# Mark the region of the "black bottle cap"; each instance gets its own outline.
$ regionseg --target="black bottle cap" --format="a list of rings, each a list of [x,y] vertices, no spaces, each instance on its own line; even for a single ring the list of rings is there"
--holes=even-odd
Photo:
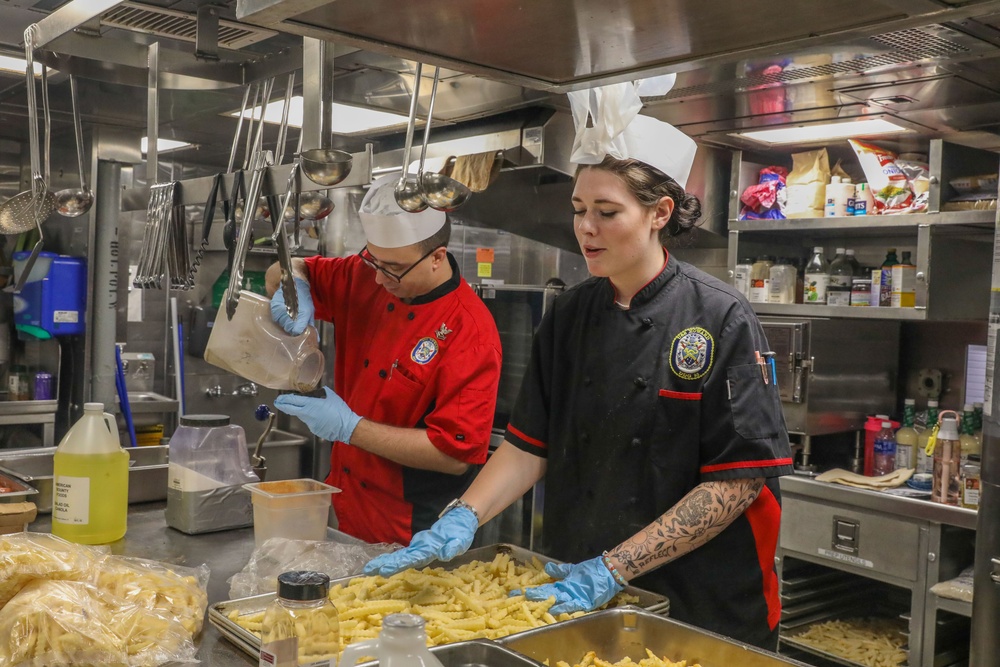
[[[279,597],[287,600],[304,601],[320,600],[326,597],[329,591],[330,579],[328,575],[319,572],[309,571],[289,571],[278,575],[278,586],[277,593]]]
[[[210,414],[200,415],[182,415],[179,421],[181,426],[196,427],[194,428],[222,427],[230,425],[230,417],[226,415],[208,415]]]

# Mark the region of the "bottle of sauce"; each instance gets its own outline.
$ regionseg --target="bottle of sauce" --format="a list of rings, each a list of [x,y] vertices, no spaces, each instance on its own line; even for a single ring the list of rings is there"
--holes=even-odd
[[[915,399],[908,398],[904,400],[903,425],[895,434],[896,444],[896,469],[905,468],[916,469],[917,462],[916,451],[918,446],[919,435],[914,427],[915,417]]]
[[[960,437],[961,455],[963,466],[970,455],[981,456],[981,442],[975,437],[974,414],[974,407],[970,404],[965,404],[961,418],[961,433]]]
[[[827,290],[827,304],[833,306],[849,306],[852,288],[853,268],[849,261],[844,248],[837,248],[835,257],[830,266]]]
[[[983,435],[983,420],[984,406],[982,402],[975,402],[973,405],[974,420],[975,434],[980,443],[980,447],[982,445]]]
[[[782,257],[769,269],[769,303],[793,304],[795,302],[797,279],[797,270],[789,258]]]
[[[881,430],[876,436],[874,444],[873,476],[880,476],[888,474],[894,471],[896,467],[896,442],[892,428],[892,423],[884,420],[881,424]]]
[[[939,405],[937,400],[932,399],[928,401],[926,426],[925,430],[920,433],[918,438],[917,459],[917,473],[933,473],[933,460],[926,452],[929,441],[938,422],[938,411]]]
[[[878,271],[879,273],[879,294],[877,306],[881,307],[891,307],[892,301],[892,266],[899,264],[895,248],[889,248],[886,257]],[[875,278],[873,274],[873,291],[875,288]],[[872,306],[875,306],[874,299],[874,294]]]
[[[263,667],[335,667],[340,649],[340,633],[338,611],[328,598],[330,579],[326,574],[309,571],[290,571],[278,575],[277,597],[265,611],[261,631],[261,649],[259,665]]]
[[[968,460],[962,465],[962,483],[963,489],[961,505],[965,508],[978,510],[980,498],[981,474],[981,463],[980,456],[974,454],[969,456]]]
[[[936,437],[933,448],[933,474],[932,501],[944,504],[956,506],[960,504],[961,488],[961,453],[958,428],[958,417],[955,412],[949,410],[941,413],[941,425]]]
[[[767,303],[769,298],[769,291],[770,269],[774,264],[774,257],[767,255],[758,258],[752,266],[750,284],[750,302],[757,303]]]
[[[752,258],[746,257],[739,260],[734,268],[733,281],[734,288],[742,294],[749,300],[750,294],[751,274],[754,262]]]
[[[84,544],[104,544],[121,539],[127,530],[129,454],[121,448],[115,417],[105,412],[103,403],[85,403],[83,416],[70,428],[60,443],[54,455],[52,534],[69,541]]]
[[[822,305],[827,303],[827,290],[829,278],[829,266],[825,259],[822,246],[815,246],[813,250],[813,254],[809,262],[806,266],[804,272],[803,302],[812,305]]]

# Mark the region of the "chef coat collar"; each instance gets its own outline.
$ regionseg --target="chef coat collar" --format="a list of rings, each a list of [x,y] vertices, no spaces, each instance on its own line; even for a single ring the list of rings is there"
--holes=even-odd
[[[629,305],[629,311],[651,302],[677,272],[677,262],[665,247],[666,260],[660,272],[637,292],[632,298]],[[609,307],[613,307],[617,296],[615,289],[609,278],[605,280],[610,296],[608,303]]]
[[[429,303],[454,291],[460,286],[461,280],[461,275],[458,264],[453,255],[447,251],[447,257],[452,270],[452,277],[448,280],[426,294],[415,297],[409,302],[409,305],[421,305]]]

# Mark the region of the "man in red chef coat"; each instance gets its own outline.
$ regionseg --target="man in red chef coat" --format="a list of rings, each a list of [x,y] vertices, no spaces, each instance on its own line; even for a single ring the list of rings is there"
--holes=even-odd
[[[276,264],[268,270],[268,291],[272,296],[272,316],[288,333],[302,333],[314,318],[333,323],[336,355],[333,389],[325,387],[325,399],[289,394],[277,397],[276,409],[300,418],[316,436],[332,442],[331,469],[325,481],[343,490],[332,497],[341,530],[366,541],[408,544],[414,532],[429,528],[449,501],[461,495],[486,459],[500,375],[501,351],[499,336],[490,312],[461,276],[457,262],[447,250],[451,226],[444,213],[433,209],[408,214],[398,207],[392,194],[397,177],[384,177],[372,183],[359,212],[368,244],[359,254],[344,258],[313,257],[293,263],[299,308],[295,320],[288,315],[278,281],[281,272]]]

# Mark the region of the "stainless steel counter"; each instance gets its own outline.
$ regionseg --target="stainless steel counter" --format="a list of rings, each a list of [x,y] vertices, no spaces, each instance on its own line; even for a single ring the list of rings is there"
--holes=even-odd
[[[188,566],[207,564],[211,571],[208,587],[209,604],[229,598],[227,580],[246,565],[254,549],[253,528],[248,528],[216,532],[196,536],[188,535],[167,527],[164,518],[165,502],[130,505],[127,534],[123,539],[109,545],[113,553],[151,559]],[[222,637],[206,620],[201,636],[195,641],[198,647],[197,658],[205,665],[225,667],[257,665],[257,661],[253,660]],[[28,530],[49,532],[51,527],[51,515],[44,515],[30,525]]]
[[[807,476],[790,475],[780,478],[780,485],[782,496],[795,494],[804,497],[858,507],[885,514],[975,530],[977,511],[939,504],[926,500],[908,498],[835,484],[817,481]]]

